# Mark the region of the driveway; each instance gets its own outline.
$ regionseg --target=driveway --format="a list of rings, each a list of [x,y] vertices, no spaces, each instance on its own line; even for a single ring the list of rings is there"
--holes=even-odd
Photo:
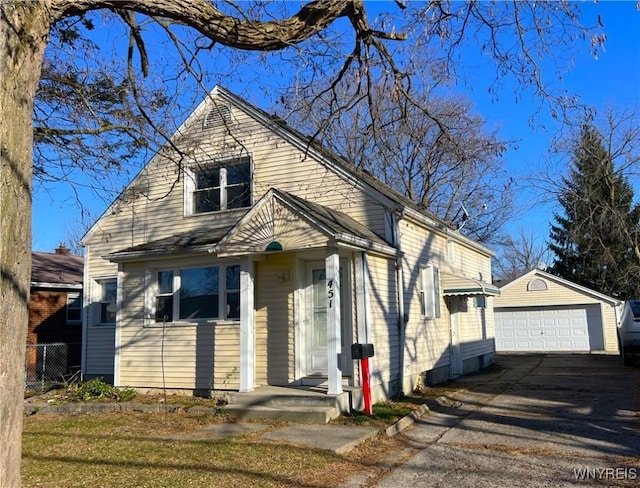
[[[462,378],[453,384],[455,392],[439,398],[430,405],[431,412],[425,415],[405,433],[408,444],[421,448],[416,455],[378,482],[378,487],[535,487],[640,486],[640,369],[624,368],[619,357],[610,355],[549,354],[545,355],[501,355],[497,357],[498,367],[489,372]]]

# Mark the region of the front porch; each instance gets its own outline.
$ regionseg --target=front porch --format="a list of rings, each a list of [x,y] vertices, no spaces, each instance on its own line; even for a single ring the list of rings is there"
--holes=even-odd
[[[353,387],[344,387],[344,391],[338,394],[328,394],[327,386],[293,386],[289,387],[277,386],[261,386],[250,392],[224,392],[227,403],[222,412],[245,419],[270,419],[315,424],[325,424],[345,413],[351,413],[354,409],[354,399],[361,395],[361,389]]]

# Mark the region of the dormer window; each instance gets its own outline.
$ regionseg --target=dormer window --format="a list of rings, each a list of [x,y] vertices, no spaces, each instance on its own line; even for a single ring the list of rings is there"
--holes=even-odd
[[[244,208],[251,206],[251,159],[247,156],[229,160],[217,161],[198,165],[191,168],[191,178],[185,178],[185,184],[191,186],[185,193],[191,201],[185,205],[186,215]]]

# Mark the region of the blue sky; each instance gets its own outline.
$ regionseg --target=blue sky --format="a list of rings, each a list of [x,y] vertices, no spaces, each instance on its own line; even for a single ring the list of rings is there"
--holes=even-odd
[[[563,83],[558,85],[578,95],[585,104],[602,112],[607,105],[623,109],[640,108],[640,14],[634,1],[604,1],[599,3],[584,2],[585,17],[591,21],[600,13],[607,37],[604,52],[595,59],[585,47],[576,51],[575,67],[564,76]],[[505,101],[497,104],[479,100],[477,107],[487,120],[500,125],[502,137],[519,141],[517,150],[511,150],[506,154],[507,166],[515,177],[522,181],[522,177],[533,176],[544,170],[552,138],[560,128],[558,123],[545,113],[533,120],[533,128],[529,124],[527,118],[531,111],[529,107],[517,108]],[[547,197],[527,188],[524,182],[520,201],[526,206],[520,218],[508,226],[514,231],[521,228],[535,236],[542,242],[547,239],[555,205],[540,203]],[[636,189],[636,198],[640,200],[640,180],[636,176],[629,179]]]
[[[640,107],[640,14],[637,10],[635,1],[603,1],[598,3],[581,1],[585,24],[594,24],[599,13],[607,36],[604,52],[596,60],[589,52],[588,41],[574,46],[575,67],[563,76],[563,82],[556,82],[555,86],[580,96],[584,103],[602,110],[607,104],[625,108]],[[517,141],[517,149],[512,148],[505,155],[506,168],[521,185],[518,192],[521,209],[516,220],[508,224],[508,230],[515,233],[521,229],[533,235],[542,243],[547,237],[553,204],[541,203],[541,194],[527,187],[525,178],[544,168],[551,139],[559,128],[544,110],[531,120],[536,104],[534,100],[525,98],[516,103],[509,94],[509,86],[505,85],[505,95],[495,102],[485,89],[491,80],[481,78],[486,75],[478,70],[479,88],[466,94],[475,102],[475,109],[486,119],[488,127],[498,127],[503,139]],[[67,184],[35,186],[33,212],[33,249],[39,251],[51,251],[81,227],[81,211],[77,203],[76,196]],[[107,207],[105,202],[81,191],[84,207],[96,218]],[[269,110],[268,103],[258,98],[249,101]],[[394,9],[392,4],[378,3],[373,8]],[[227,84],[233,91],[242,86],[242,81]],[[637,194],[640,198],[640,181],[632,180]],[[183,119],[190,115],[184,112]]]

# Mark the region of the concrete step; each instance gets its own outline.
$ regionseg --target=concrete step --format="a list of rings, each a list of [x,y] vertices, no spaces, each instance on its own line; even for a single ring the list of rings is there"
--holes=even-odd
[[[318,406],[301,406],[283,405],[275,406],[227,404],[221,412],[237,417],[245,419],[269,419],[299,423],[310,424],[326,424],[331,420],[337,418],[340,414],[340,410],[334,407]]]
[[[266,394],[261,392],[238,393],[234,392],[227,396],[227,402],[229,405],[252,406],[297,406],[320,407],[335,406],[341,400],[336,395],[293,395],[285,393],[276,393]]]
[[[328,395],[326,389],[315,387],[295,387],[261,386],[250,392],[229,392],[225,397],[227,404],[223,409],[224,413],[244,418],[259,419],[272,419],[289,421],[301,423],[324,424],[337,417],[343,412],[351,412],[351,392],[347,391],[337,395]]]

